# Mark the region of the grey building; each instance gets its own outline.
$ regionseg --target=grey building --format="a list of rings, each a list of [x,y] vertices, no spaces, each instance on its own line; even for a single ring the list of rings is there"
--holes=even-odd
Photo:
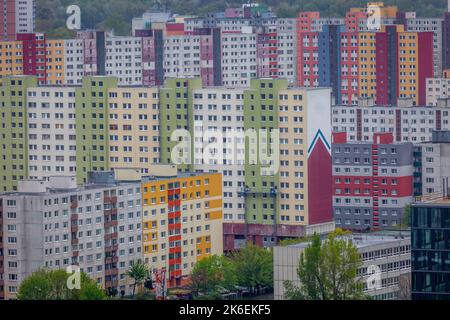
[[[357,277],[364,285],[364,293],[374,299],[381,300],[410,299],[411,252],[411,241],[410,237],[403,234],[388,232],[383,233],[359,234],[354,234],[347,237],[357,248],[363,263],[362,267],[358,269]],[[300,283],[297,273],[299,259],[301,254],[310,243],[306,242],[282,247],[280,246],[274,247],[274,296],[275,300],[281,300],[286,299],[284,282],[289,281],[298,286]],[[369,280],[374,278],[374,274],[378,274],[374,282]]]
[[[0,195],[3,221],[0,225],[4,240],[0,248],[0,255],[3,261],[0,267],[0,277],[3,281],[0,285],[0,292],[5,300],[15,298],[21,281],[39,268],[44,267],[52,269],[65,269],[70,266],[76,266],[86,273],[105,289],[112,288],[129,293],[133,286],[125,274],[134,261],[142,259],[141,244],[142,218],[141,189],[140,182],[120,183],[107,173],[91,176],[89,183],[82,187],[77,186],[75,177],[50,177],[46,180],[35,180],[21,181],[17,192]]]

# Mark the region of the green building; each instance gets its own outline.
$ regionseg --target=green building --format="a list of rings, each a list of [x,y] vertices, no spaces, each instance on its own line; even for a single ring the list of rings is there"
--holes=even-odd
[[[272,175],[261,175],[261,162],[259,156],[259,147],[270,149],[270,134],[272,129],[278,129],[278,91],[287,88],[288,84],[286,80],[262,79],[256,79],[251,81],[250,89],[244,91],[244,130],[247,133],[254,128],[256,136],[250,134],[246,136],[245,147],[245,189],[244,194],[245,198],[246,218],[246,223],[263,224],[272,224],[278,222],[278,209],[277,200],[278,196],[279,176],[278,172]],[[260,139],[265,136],[266,140]],[[252,160],[257,161],[252,164]]]
[[[117,78],[113,77],[87,77],[83,79],[82,87],[76,89],[76,140],[77,150],[76,154],[77,162],[77,181],[79,184],[86,181],[88,171],[100,171],[109,170],[109,166],[108,155],[109,151],[108,142],[108,88],[117,87]]]
[[[0,185],[0,192],[11,191],[17,190],[18,181],[24,179],[28,178],[28,145],[27,122],[28,117],[27,108],[27,88],[37,86],[37,78],[30,76],[13,76],[1,79],[0,108],[0,120],[1,124],[0,128],[1,146]]]
[[[174,147],[182,143],[190,146],[190,153],[177,153],[181,156],[190,158],[187,164],[179,165],[178,168],[179,171],[193,171],[193,161],[194,157],[193,153],[193,134],[194,126],[193,103],[193,90],[198,89],[202,87],[202,82],[200,78],[178,78],[174,79],[167,79],[163,88],[160,89],[160,155],[161,163],[172,164],[172,151]],[[183,142],[181,135],[177,139],[173,139],[172,135],[176,133],[175,130],[184,130],[189,131],[191,139]],[[188,151],[186,147],[185,151]]]

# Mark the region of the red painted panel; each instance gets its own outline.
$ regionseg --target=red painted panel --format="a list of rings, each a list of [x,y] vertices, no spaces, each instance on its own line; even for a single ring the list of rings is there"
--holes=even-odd
[[[376,105],[388,105],[388,77],[387,54],[387,36],[386,32],[377,32],[375,37],[376,41],[376,86],[377,90],[376,95]]]
[[[309,224],[314,224],[328,222],[333,220],[332,209],[332,185],[333,181],[332,174],[332,165],[331,156],[326,147],[321,139],[319,139],[313,149],[308,158],[308,206]]]
[[[426,78],[433,78],[433,73],[434,64],[433,60],[434,58],[433,49],[433,32],[418,32],[418,63],[418,78],[419,100],[419,105],[426,105]]]

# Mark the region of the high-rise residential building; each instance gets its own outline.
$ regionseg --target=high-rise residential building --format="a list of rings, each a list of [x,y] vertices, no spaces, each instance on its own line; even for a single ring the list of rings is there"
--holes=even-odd
[[[418,31],[409,31],[401,24],[394,25],[396,8],[387,7],[382,13],[380,27],[376,29],[368,29],[367,24],[367,12],[360,10],[351,10],[346,16],[345,20],[338,24],[327,24],[333,21],[326,21],[319,28],[316,21],[321,18],[319,12],[300,12],[297,21],[297,85],[311,87],[332,86],[336,104],[357,105],[359,97],[373,97],[379,105],[395,105],[398,99],[412,98],[414,104],[421,105],[425,104],[425,78],[433,76],[433,57],[438,54],[437,44],[433,45],[435,30],[426,33],[427,28],[418,28]]]
[[[443,71],[442,66],[442,41],[443,35],[442,26],[443,18],[422,18],[416,17],[416,12],[406,13],[405,22],[405,30],[413,32],[433,32],[433,54],[434,68],[433,77],[439,77]]]
[[[448,300],[450,296],[450,255],[449,251],[450,247],[449,241],[450,225],[450,203],[447,190],[439,196],[429,197],[425,197],[420,201],[413,204],[411,210],[411,234],[412,232],[411,247],[412,283],[411,288],[413,300]]]
[[[356,246],[363,264],[357,271],[357,277],[363,285],[363,293],[375,300],[408,300],[412,298],[407,293],[409,291],[411,272],[411,238],[404,233],[383,231],[366,234],[359,234],[355,233],[345,238]],[[305,242],[284,246],[278,246],[274,247],[274,300],[281,300],[287,299],[285,285],[285,281],[291,281],[294,285],[298,286],[300,282],[297,271],[300,257],[309,243]],[[373,280],[373,275],[375,270],[379,270],[379,280]]]
[[[426,196],[441,195],[444,193],[446,186],[449,182],[450,176],[450,131],[433,131],[432,138],[428,141],[421,143],[419,146],[421,150],[421,161],[422,183],[422,190],[421,195]]]
[[[76,39],[81,40],[83,48],[83,54],[82,58],[83,64],[83,76],[102,76],[106,75],[105,64],[106,56],[106,35],[104,31],[92,30],[88,30],[84,31],[77,31]]]
[[[22,41],[2,41],[0,44],[1,55],[0,58],[0,79],[8,76],[24,74],[23,63],[23,45]]]
[[[64,63],[65,59],[65,55],[64,40],[47,40],[45,46],[46,44],[46,84],[51,85],[61,85],[66,84],[65,77],[65,65]]]
[[[133,280],[125,274],[136,261],[144,261],[156,269],[166,269],[166,282],[168,287],[185,284],[194,264],[206,256],[223,253],[222,222],[222,189],[221,174],[213,173],[198,174],[190,173],[178,175],[176,166],[155,166],[151,168],[148,176],[142,176],[139,169],[117,169],[113,172],[89,172],[86,184],[78,185],[75,176],[51,176],[44,180],[24,180],[19,182],[18,191],[0,194],[0,284],[0,299],[15,298],[21,281],[39,268],[64,269],[71,266],[85,272],[105,290],[115,289],[126,294],[133,292]]]
[[[2,79],[1,93],[0,98],[1,124],[0,128],[1,144],[0,191],[9,191],[16,190],[18,181],[28,178],[29,173],[27,161],[29,153],[28,144],[27,128],[28,122],[27,93],[27,88],[37,85],[37,79],[33,77],[17,76]]]
[[[449,70],[445,70],[442,75],[432,78],[426,78],[426,106],[435,106],[448,107],[450,100],[450,94],[448,89],[450,86]]]
[[[0,40],[15,40],[18,33],[30,33],[34,32],[35,24],[35,0],[3,0],[0,4],[0,8],[2,13],[0,16]]]
[[[221,32],[219,28],[196,28],[189,32],[184,32],[180,34],[168,35],[164,37],[164,74],[166,78],[178,78],[201,77],[203,85],[208,86],[220,86],[222,82],[221,69]]]
[[[163,174],[157,177],[144,178],[142,183],[143,227],[143,255],[146,262],[156,268],[165,268],[167,273],[168,286],[178,286],[185,284],[191,270],[195,263],[206,256],[223,253],[222,222],[222,187],[221,174],[214,173],[210,174],[182,174],[177,176],[177,167],[169,168],[162,166]]]
[[[43,180],[48,176],[61,175],[76,175],[76,152],[77,147],[76,132],[76,128],[75,87],[55,87],[38,86],[34,87],[29,87],[26,93],[27,126],[23,133],[26,135],[27,142],[24,148],[28,150],[28,178]]]
[[[65,74],[64,76],[66,85],[78,85],[82,83],[82,79],[84,75],[84,48],[82,39],[65,39],[64,42],[64,66]]]
[[[142,198],[140,182],[120,183],[109,177],[105,178],[100,174],[95,174],[100,177],[91,177],[87,185],[77,187],[75,177],[50,177],[49,181],[37,180],[21,181],[17,192],[0,195],[4,215],[3,226],[3,265],[1,277],[4,282],[2,294],[5,299],[15,298],[21,281],[39,268],[46,267],[52,269],[65,269],[70,266],[77,266],[105,289],[112,288],[123,290],[128,294],[132,291],[132,283],[126,274],[132,263],[142,258]]]
[[[179,171],[192,171],[193,159],[193,154],[189,152],[182,152],[179,148],[175,149],[180,141],[184,141],[185,148],[192,150],[194,145],[192,139],[189,138],[193,136],[194,128],[193,124],[194,117],[192,99],[193,101],[193,90],[202,88],[201,78],[175,78],[173,79],[168,79],[160,90],[160,153],[161,163],[168,164],[174,163],[181,164],[178,168]],[[190,137],[186,136],[188,132]],[[187,157],[187,161],[183,160]]]
[[[224,193],[242,198],[237,201],[238,207],[242,206],[246,209],[243,214],[224,209],[227,220],[224,225],[225,251],[240,247],[247,239],[259,245],[272,245],[283,238],[305,235],[315,228],[331,228],[331,190],[326,186],[331,184],[331,170],[330,145],[331,129],[328,125],[330,102],[330,89],[318,89],[288,88],[286,80],[261,79],[252,81],[250,89],[245,89],[243,93],[243,124],[239,127],[244,130],[238,137],[250,137],[239,141],[237,151],[244,150],[244,165],[228,169],[224,165]],[[230,122],[241,117],[238,103],[236,107],[236,114],[220,118],[216,117],[216,121],[224,123],[211,127],[220,130],[226,121]],[[230,174],[237,174],[238,183],[233,185]],[[273,145],[273,141],[279,139],[279,146]],[[235,92],[236,99],[240,99],[240,92]],[[214,115],[209,115],[208,120],[214,119]],[[254,148],[259,145],[259,154]],[[279,134],[278,138],[271,133]],[[279,158],[273,155],[279,153]]]
[[[332,120],[333,132],[348,132],[347,141],[360,141],[367,142],[372,140],[373,133],[381,133],[388,132],[393,133],[395,142],[407,142],[418,143],[432,140],[432,134],[433,130],[450,130],[450,124],[449,109],[445,107],[419,107],[410,105],[406,106],[376,106],[371,99],[360,101],[360,106],[334,106],[332,109]]]
[[[115,87],[108,90],[108,110],[107,114],[108,122],[107,134],[108,148],[108,161],[110,169],[125,168],[139,168],[142,174],[148,174],[150,164],[159,163],[160,147],[159,93],[158,88],[154,87],[150,88],[144,87]]]
[[[333,209],[336,226],[343,228],[362,231],[375,229],[396,228],[402,224],[403,212],[404,207],[413,201],[413,143],[394,143],[392,133],[374,133],[372,142],[347,142],[347,133],[333,133],[332,155],[333,159]]]
[[[80,182],[86,182],[87,174],[90,171],[104,171],[109,170],[108,155],[108,115],[108,88],[117,86],[117,78],[111,77],[87,77],[83,79],[83,85],[75,90],[76,118],[76,138],[77,152],[76,157],[77,179]]]

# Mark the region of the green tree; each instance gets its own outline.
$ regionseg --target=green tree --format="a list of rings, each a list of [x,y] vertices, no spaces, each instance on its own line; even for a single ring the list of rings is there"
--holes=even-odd
[[[80,289],[69,289],[67,282],[70,274],[61,269],[57,270],[39,269],[33,273],[22,282],[19,288],[18,295],[18,300],[102,300],[107,299],[105,292],[98,286],[96,282],[83,272],[80,272]]]
[[[137,262],[134,262],[127,272],[127,276],[128,276],[133,279],[133,291],[132,295],[134,298],[135,294],[135,290],[137,286],[139,286],[144,283],[148,276],[149,271],[147,266],[143,261],[139,260],[135,261]]]
[[[233,265],[230,260],[222,255],[221,256],[213,255],[204,258],[197,262],[194,266],[191,273],[191,289],[198,295],[199,292],[205,293],[210,292],[215,292],[218,287],[223,287],[228,289],[232,289],[236,282],[236,278],[233,269]]]
[[[288,281],[285,282],[286,295],[289,299],[316,300],[351,300],[364,298],[363,289],[363,285],[357,277],[357,270],[363,265],[358,251],[354,244],[343,236],[345,234],[339,230],[331,234],[322,242],[319,235],[314,235],[312,242],[302,253],[299,260],[298,275],[300,282],[299,287]]]
[[[273,287],[273,255],[270,249],[259,247],[248,243],[242,249],[233,253],[231,257],[237,279],[237,284],[243,286],[258,290],[262,286]]]

